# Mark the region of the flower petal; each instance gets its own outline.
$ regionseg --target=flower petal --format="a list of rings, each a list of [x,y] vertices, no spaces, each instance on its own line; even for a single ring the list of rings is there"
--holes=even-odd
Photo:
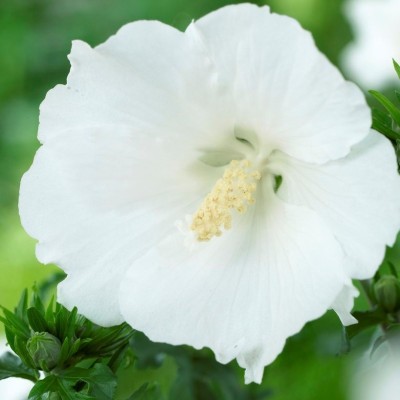
[[[192,148],[197,138],[203,143],[209,143],[208,139],[218,137],[233,128],[232,108],[227,105],[227,96],[216,83],[214,73],[207,64],[207,60],[204,56],[183,33],[167,25],[154,21],[139,21],[126,25],[106,42],[95,48],[81,41],[74,41],[70,55],[71,67],[66,86],[59,85],[49,92],[41,107],[39,138],[42,143],[67,131],[96,126],[133,126],[138,130],[144,130],[150,135],[154,129],[181,142],[189,141]]]
[[[288,17],[270,13],[268,7],[259,8],[249,3],[222,8],[202,18],[188,29],[187,34],[199,37],[203,40],[205,48],[227,86],[232,88],[236,109],[236,123],[256,132],[264,146],[269,149],[278,149],[304,161],[319,163],[342,157],[350,151],[351,146],[365,138],[371,123],[370,113],[362,93],[354,84],[345,81],[337,69],[317,49],[310,34],[301,28],[296,21]]]
[[[342,290],[337,297],[332,305],[332,309],[337,313],[343,325],[346,326],[354,324],[358,322],[351,314],[351,310],[353,309],[354,303],[354,298],[359,295],[359,291],[353,286],[351,282],[350,282],[344,286]]]
[[[200,243],[193,249],[184,248],[182,237],[177,233],[168,237],[142,257],[134,262],[122,284],[120,295],[121,310],[127,322],[154,340],[174,344],[190,344],[197,348],[208,346],[215,352],[217,360],[224,363],[236,357],[240,365],[246,368],[246,382],[261,382],[264,366],[273,361],[281,351],[287,337],[299,331],[306,322],[322,315],[331,305],[341,289],[346,278],[340,268],[342,256],[341,249],[329,231],[313,212],[301,207],[286,205],[272,196],[266,207],[260,202],[249,215],[240,216],[231,230],[226,232],[220,237],[205,243]]]
[[[177,145],[168,141],[157,140],[149,135],[132,134],[132,130],[111,127],[85,128],[84,132],[77,130],[48,141],[38,152],[31,168],[23,177],[20,194],[20,216],[25,229],[32,236],[38,239],[37,256],[41,262],[57,264],[70,275],[59,287],[59,300],[68,307],[78,306],[81,313],[103,325],[111,325],[122,322],[116,294],[121,279],[133,260],[173,229],[175,220],[193,209],[204,191],[201,166],[191,165],[186,161],[189,154],[179,151],[171,161],[171,145],[176,151]],[[192,179],[192,169],[197,169],[196,179]],[[146,161],[150,157],[154,157],[155,163]]]
[[[276,173],[283,174],[283,181],[279,193],[282,199],[290,203],[309,207],[325,220],[344,249],[346,256],[347,269],[351,278],[365,279],[373,276],[384,256],[386,245],[392,246],[400,226],[400,178],[397,172],[397,163],[392,144],[381,135],[372,131],[368,138],[354,148],[348,157],[319,166],[301,162],[282,155],[281,165],[275,167]]]

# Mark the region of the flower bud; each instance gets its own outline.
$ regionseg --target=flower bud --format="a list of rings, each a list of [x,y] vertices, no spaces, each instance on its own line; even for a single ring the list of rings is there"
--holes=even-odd
[[[400,282],[395,276],[389,275],[385,275],[380,278],[376,283],[374,287],[374,292],[376,299],[378,303],[385,311],[390,312],[394,312],[400,309]]]
[[[33,360],[35,364],[38,368],[46,370],[50,370],[56,366],[58,362],[61,351],[61,343],[59,339],[49,333],[45,332],[36,333],[28,340],[27,345],[27,349]]]

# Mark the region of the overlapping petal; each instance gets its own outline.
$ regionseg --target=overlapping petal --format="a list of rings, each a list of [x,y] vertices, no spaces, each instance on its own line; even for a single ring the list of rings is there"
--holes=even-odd
[[[309,207],[324,219],[345,251],[347,270],[351,278],[364,279],[372,277],[382,260],[387,245],[392,246],[400,225],[400,178],[397,172],[397,163],[393,147],[389,141],[381,135],[372,131],[366,140],[354,147],[351,153],[346,158],[320,166],[306,163],[282,155],[280,165],[276,167],[283,176],[283,182],[279,192],[280,197],[290,203]]]
[[[200,144],[209,143],[212,138],[221,139],[221,134],[230,132],[233,127],[233,114],[226,91],[217,84],[216,74],[199,48],[195,46],[192,40],[176,29],[155,21],[138,21],[125,26],[114,36],[100,46],[93,48],[81,41],[74,41],[70,56],[71,70],[67,80],[67,85],[59,85],[49,92],[41,107],[39,137],[42,143],[67,131],[96,126],[134,126],[138,131],[143,130],[148,134],[157,135],[161,130],[164,136],[169,136],[180,142],[189,141],[191,146],[199,139]]]
[[[349,278],[370,277],[382,259],[386,243],[391,245],[400,222],[400,188],[393,151],[386,140],[369,131],[369,112],[360,90],[343,79],[337,70],[318,52],[309,34],[289,18],[268,13],[269,9],[245,4],[223,8],[190,25],[185,34],[157,22],[139,22],[126,25],[115,36],[94,49],[82,42],[75,42],[70,57],[72,68],[66,85],[51,90],[41,108],[39,137],[43,145],[21,184],[20,211],[25,230],[39,241],[36,254],[42,262],[59,264],[69,275],[59,288],[59,300],[68,307],[77,306],[83,314],[104,326],[126,321],[155,340],[210,347],[222,363],[235,358],[246,370],[246,381],[261,382],[263,367],[275,359],[287,337],[299,331],[306,322],[323,314],[332,305],[344,323],[353,322],[349,313],[355,293]],[[246,215],[235,218],[232,230],[213,240],[188,247],[175,222],[194,212],[232,159],[249,159],[263,173],[256,203]],[[277,196],[272,192],[272,173],[284,176]],[[237,131],[248,136],[238,138]]]
[[[28,233],[39,239],[37,255],[41,262],[58,264],[70,275],[60,287],[60,301],[69,306],[78,305],[82,313],[104,325],[116,324],[121,321],[116,293],[125,271],[139,254],[157,243],[163,236],[175,229],[174,222],[194,208],[208,186],[208,180],[213,178],[201,163],[188,162],[191,153],[178,152],[172,161],[170,154],[172,146],[176,151],[178,145],[170,141],[164,141],[119,127],[98,127],[82,131],[77,130],[48,141],[38,152],[33,165],[21,182],[20,212],[23,225]],[[156,157],[157,164],[148,163],[148,157]],[[196,170],[196,179],[189,179]]]
[[[308,162],[321,163],[344,156],[349,152],[351,146],[365,138],[370,124],[369,110],[361,92],[354,84],[345,81],[338,71],[317,49],[310,34],[301,28],[295,20],[284,16],[270,13],[267,7],[260,8],[249,4],[225,7],[206,16],[195,23],[197,35],[202,40],[212,59],[227,85],[231,87],[235,101],[236,123],[257,132],[261,144],[269,149],[277,149]],[[189,28],[187,33],[193,35],[194,29]]]
[[[217,240],[206,243],[199,243],[195,249],[185,248],[180,234],[176,233],[167,237],[145,255],[134,262],[122,284],[120,296],[121,309],[125,319],[138,329],[144,331],[152,340],[178,344],[190,344],[198,348],[208,346],[214,351],[218,360],[225,363],[236,357],[240,365],[246,368],[246,382],[261,382],[264,366],[273,361],[283,348],[286,338],[299,331],[306,321],[319,317],[329,308],[346,280],[346,276],[341,269],[343,252],[331,233],[317,215],[306,208],[288,205],[271,195],[267,204],[260,203],[248,216],[238,219],[236,227]]]

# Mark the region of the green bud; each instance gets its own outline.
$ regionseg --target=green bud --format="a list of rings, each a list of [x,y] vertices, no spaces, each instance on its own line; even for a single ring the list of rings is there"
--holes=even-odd
[[[384,275],[375,283],[374,288],[374,293],[378,303],[384,310],[391,313],[400,310],[400,282],[395,276],[389,275]]]
[[[45,370],[50,370],[56,366],[58,362],[60,356],[61,350],[61,343],[59,339],[49,333],[45,332],[36,333],[28,340],[27,345],[27,349],[33,360],[37,368]]]

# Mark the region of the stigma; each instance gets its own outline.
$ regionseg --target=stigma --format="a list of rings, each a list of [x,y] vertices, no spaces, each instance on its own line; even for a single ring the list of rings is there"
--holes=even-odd
[[[214,237],[222,236],[222,229],[227,230],[231,228],[232,224],[232,214],[234,210],[239,213],[243,213],[247,211],[248,206],[255,203],[254,195],[257,188],[257,184],[261,177],[261,173],[257,170],[253,168],[251,162],[247,160],[232,160],[224,172],[222,177],[216,183],[209,194],[207,195],[194,215],[189,228],[194,232],[198,241],[208,241]]]

